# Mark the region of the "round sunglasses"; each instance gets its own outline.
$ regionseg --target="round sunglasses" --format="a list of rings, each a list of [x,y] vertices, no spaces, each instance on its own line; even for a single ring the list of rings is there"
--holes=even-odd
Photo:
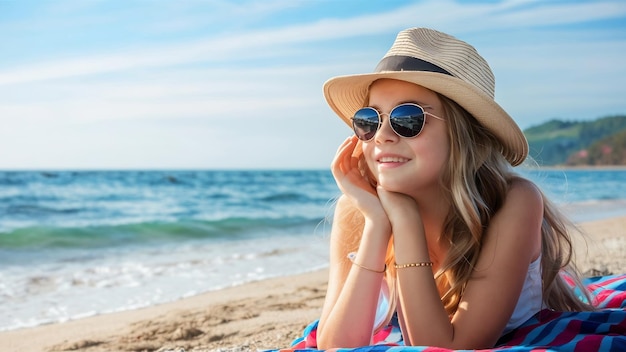
[[[388,115],[391,128],[399,137],[412,138],[418,136],[422,131],[425,124],[426,114],[440,120],[444,121],[444,119],[427,112],[420,105],[412,103],[403,103],[393,108]],[[352,124],[355,135],[362,141],[367,141],[371,140],[379,129],[382,123],[382,114],[372,107],[365,107],[358,110],[352,118]]]

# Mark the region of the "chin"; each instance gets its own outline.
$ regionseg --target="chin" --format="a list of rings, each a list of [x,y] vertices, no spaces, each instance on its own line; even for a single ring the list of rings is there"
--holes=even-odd
[[[378,176],[378,185],[385,190],[390,192],[394,192],[401,193],[406,192],[408,185],[400,180],[396,177],[392,178],[388,177],[382,177]]]

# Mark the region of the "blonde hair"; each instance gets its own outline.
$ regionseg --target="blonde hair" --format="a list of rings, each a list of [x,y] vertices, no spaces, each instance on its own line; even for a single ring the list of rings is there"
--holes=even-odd
[[[445,220],[440,240],[449,245],[449,250],[435,277],[443,305],[450,316],[455,313],[479,256],[484,232],[493,216],[503,204],[511,183],[521,177],[513,172],[512,168],[500,152],[501,144],[493,134],[478,123],[473,116],[453,101],[438,94],[445,112],[450,143],[449,159],[441,181],[441,186],[449,198],[451,208]],[[580,282],[579,275],[572,261],[573,247],[570,231],[576,229],[543,194],[544,216],[541,229],[542,243],[541,258],[543,299],[548,307],[561,311],[574,311],[593,310],[592,306],[579,298],[572,287],[566,283],[561,273],[567,273],[586,301],[591,302],[588,292]],[[389,244],[386,257],[387,269],[385,278],[390,289],[390,308],[385,326],[395,311],[396,293],[393,245]],[[351,220],[355,243],[353,247],[357,246],[361,235],[356,233],[363,229],[363,219],[355,208],[344,215]],[[362,155],[359,165],[362,174],[375,186],[375,180],[370,175]]]
[[[449,314],[454,313],[478,258],[484,232],[493,216],[502,205],[512,181],[522,178],[515,173],[498,148],[501,144],[491,132],[483,127],[466,111],[453,101],[439,94],[447,119],[449,136],[451,145],[450,157],[441,187],[447,188],[452,206],[445,223],[442,239],[450,244],[450,249],[440,271],[439,287],[448,287],[442,298],[445,307]],[[561,311],[578,311],[594,309],[577,296],[574,289],[568,285],[560,274],[567,273],[588,303],[591,302],[588,292],[580,282],[580,276],[573,262],[573,246],[570,232],[576,229],[548,198],[542,193],[544,212],[541,230],[542,245],[541,254],[542,284],[542,297],[548,307]],[[468,145],[473,147],[468,151]]]

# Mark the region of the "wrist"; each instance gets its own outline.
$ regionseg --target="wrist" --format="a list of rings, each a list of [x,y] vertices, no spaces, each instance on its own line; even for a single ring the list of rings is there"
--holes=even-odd
[[[382,217],[379,219],[373,219],[366,216],[364,223],[364,236],[367,234],[376,234],[375,238],[376,237],[385,238],[388,240],[390,236],[392,228],[391,224],[388,218]]]
[[[390,225],[392,228],[394,233],[399,232],[406,232],[410,233],[414,232],[419,229],[423,229],[423,224],[418,214],[415,213],[411,214],[397,214],[389,219]]]

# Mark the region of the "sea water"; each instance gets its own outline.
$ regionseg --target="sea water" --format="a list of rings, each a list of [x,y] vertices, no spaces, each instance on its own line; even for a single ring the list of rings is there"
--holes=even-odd
[[[251,281],[306,272],[326,267],[328,260],[328,242],[334,202],[339,193],[329,170],[301,170],[297,171],[62,171],[44,172],[32,171],[0,172],[0,331],[149,306]],[[626,170],[538,170],[520,170],[535,182],[576,221],[587,221],[626,214]]]

